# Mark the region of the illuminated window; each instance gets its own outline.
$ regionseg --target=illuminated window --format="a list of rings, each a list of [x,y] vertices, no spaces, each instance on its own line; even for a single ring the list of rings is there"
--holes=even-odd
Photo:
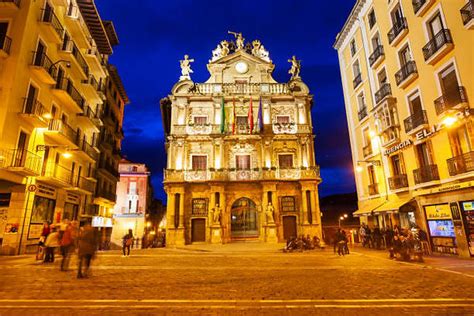
[[[250,155],[236,155],[236,169],[239,170],[249,170],[250,168]]]
[[[192,158],[192,170],[198,171],[201,170],[206,170],[207,168],[207,156],[203,155],[193,155]]]
[[[289,169],[293,168],[293,155],[291,154],[282,154],[278,156],[279,161],[279,165],[280,169]]]

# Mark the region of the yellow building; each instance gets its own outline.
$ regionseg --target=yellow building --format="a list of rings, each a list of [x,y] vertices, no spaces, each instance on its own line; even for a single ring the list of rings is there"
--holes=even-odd
[[[299,61],[294,57],[290,61],[292,79],[287,83],[278,83],[271,77],[274,66],[269,57],[269,53],[258,40],[246,44],[241,34],[235,33],[236,41],[222,41],[212,53],[208,66],[210,77],[205,83],[194,83],[190,77],[192,60],[186,55],[181,62],[181,77],[172,90],[172,94],[161,102],[166,137],[167,165],[164,177],[164,186],[167,193],[167,245],[181,245],[195,242],[226,243],[238,240],[258,240],[266,242],[280,242],[290,237],[302,234],[321,237],[321,225],[318,199],[319,169],[315,161],[311,114],[312,97],[299,75],[300,68]]]
[[[358,0],[336,40],[334,47],[338,51],[353,159],[359,202],[359,210],[355,213],[365,222],[382,227],[398,225],[407,228],[419,226],[428,233],[433,251],[468,256],[474,255],[474,134],[473,113],[470,104],[474,98],[474,29],[474,8],[471,0]]]
[[[112,52],[113,39],[115,35],[111,24],[105,27],[92,1],[77,0],[42,0],[38,1],[24,0],[0,1],[0,188],[1,200],[0,230],[1,252],[12,254],[35,250],[45,220],[56,224],[64,219],[82,219],[96,215],[92,204],[96,183],[96,169],[99,156],[97,141],[102,123],[99,115],[104,98],[102,87],[108,74],[106,66],[108,57]]]

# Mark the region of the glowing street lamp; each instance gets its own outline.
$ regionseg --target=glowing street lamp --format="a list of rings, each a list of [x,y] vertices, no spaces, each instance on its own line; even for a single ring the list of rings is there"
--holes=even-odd
[[[341,221],[346,219],[348,218],[348,214],[343,214],[343,215],[339,217],[339,228],[341,228]]]

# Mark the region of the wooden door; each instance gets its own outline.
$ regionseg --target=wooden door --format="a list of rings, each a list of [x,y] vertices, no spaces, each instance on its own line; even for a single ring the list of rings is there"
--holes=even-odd
[[[191,225],[192,227],[192,242],[205,242],[206,238],[206,223],[205,219],[201,218],[197,218],[199,219],[192,219]]]
[[[297,237],[297,233],[296,216],[283,216],[283,225],[284,239],[287,240],[292,237]]]

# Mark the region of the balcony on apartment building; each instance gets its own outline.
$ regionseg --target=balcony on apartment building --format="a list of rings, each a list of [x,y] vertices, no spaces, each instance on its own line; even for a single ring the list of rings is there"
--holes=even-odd
[[[426,63],[432,65],[434,64],[447,54],[448,52],[452,50],[454,46],[450,31],[449,29],[443,29],[441,30],[429,40],[429,42],[422,48],[424,57]]]
[[[392,96],[392,94],[391,85],[388,83],[383,83],[379,89],[375,94],[375,98],[376,106],[377,106],[388,97]]]
[[[90,144],[84,139],[76,139],[76,143],[77,149],[75,152],[76,153],[86,160],[93,163],[99,159],[99,154],[97,150]]]
[[[474,1],[472,0],[468,0],[468,1],[465,6],[464,5],[460,11],[462,18],[463,23],[466,29],[474,29]]]
[[[100,86],[99,88],[99,83],[93,75],[89,75],[89,78],[80,82],[82,83],[84,90],[83,88],[84,93],[88,96],[89,103],[90,102],[94,101],[94,103],[102,103],[102,98],[99,92]]]
[[[369,57],[369,63],[372,68],[375,68],[382,63],[385,58],[384,49],[382,45],[378,45]]]
[[[227,94],[225,95],[233,94],[269,94],[286,94],[290,92],[290,88],[288,84],[278,83],[225,83],[221,84],[215,83],[196,83],[189,92],[195,94]]]
[[[52,9],[43,9],[39,24],[40,28],[43,32],[44,36],[51,42],[59,44],[62,40],[64,33],[64,28],[56,15]]]
[[[93,129],[94,131],[98,133],[100,131],[101,121],[98,115],[92,110],[90,106],[85,105],[84,104],[82,113],[78,113],[77,116],[77,121],[81,124],[89,129]]]
[[[58,187],[64,188],[68,187],[72,185],[72,172],[70,169],[63,166],[59,164],[57,164],[53,161],[48,161],[43,167],[41,174],[37,179],[42,182]]]
[[[89,79],[89,67],[87,63],[76,44],[73,40],[65,40],[61,46],[59,52],[64,59],[68,60],[76,66],[73,68],[79,70],[75,72],[81,77],[83,81]]]
[[[92,72],[101,74],[102,78],[106,76],[106,73],[103,66],[104,62],[103,58],[98,49],[96,45],[93,41],[94,40],[90,39],[89,46],[92,48],[88,48],[85,55],[86,59],[88,60],[91,67]]]
[[[36,154],[25,149],[19,148],[15,148],[13,149],[0,149],[0,169],[15,173],[22,176],[34,176],[39,175],[41,171],[41,167],[42,157]]]
[[[373,153],[372,146],[369,142],[369,144],[363,147],[363,154],[364,158],[372,155]]]
[[[48,118],[50,114],[43,105],[37,100],[33,100],[26,98],[24,98],[23,106],[22,110],[18,115],[21,119],[30,124],[36,128],[44,128],[48,127],[49,122]]]
[[[370,196],[379,194],[378,185],[378,183],[373,183],[368,185],[368,192]]]
[[[438,180],[440,179],[437,165],[435,164],[431,164],[433,165],[429,165],[423,166],[418,169],[413,170],[414,180],[415,180],[415,184],[420,184]]]
[[[71,36],[78,42],[81,47],[88,47],[90,39],[90,34],[87,26],[81,14],[79,7],[72,2],[74,1],[70,1],[67,8],[66,13],[66,17],[65,22],[67,26]]]
[[[396,81],[398,87],[403,88],[405,88],[411,83],[418,77],[418,73],[415,61],[411,60],[413,61],[409,61],[404,65],[402,66],[400,70],[395,73],[395,77]]]
[[[353,88],[356,89],[362,82],[362,75],[360,72],[358,75],[357,74],[353,80]]]
[[[33,52],[32,61],[30,65],[31,72],[35,75],[37,79],[46,84],[51,85],[56,84],[56,78],[57,68],[54,64],[52,60],[43,52]]]
[[[404,120],[405,131],[408,135],[409,134],[414,131],[415,131],[420,127],[426,126],[428,124],[428,120],[427,115],[425,110],[424,110],[417,112],[408,117]]]
[[[91,194],[95,191],[95,182],[82,176],[78,176],[77,174],[75,175],[71,175],[71,186],[66,187],[66,190],[76,192],[82,193],[90,195]]]
[[[4,34],[5,35],[0,35],[0,58],[7,58],[10,54],[12,40],[11,38]]]
[[[468,101],[465,89],[463,86],[458,86],[458,88],[451,91],[445,93],[434,101],[436,111],[437,115],[440,115],[452,111],[450,110],[456,111],[466,106]]]
[[[114,167],[114,165],[104,161],[103,161],[99,163],[99,168],[98,170],[107,172],[113,177],[118,179],[120,175],[119,174],[117,167]]]
[[[471,151],[454,157],[447,160],[447,163],[450,176],[454,176],[474,171],[474,151]]]
[[[390,191],[391,190],[397,190],[408,187],[408,179],[406,174],[399,174],[388,178]]]
[[[60,146],[67,147],[70,149],[77,149],[76,141],[77,135],[76,131],[66,123],[58,119],[50,120],[48,129],[44,131],[44,135],[45,145],[50,146]]]
[[[435,3],[435,0],[412,0],[412,4],[415,15],[420,17],[424,15],[431,6],[431,5]]]
[[[67,78],[58,79],[58,80],[52,91],[53,94],[62,102],[61,104],[69,108],[70,111],[76,114],[82,112],[83,107],[85,103],[84,99],[78,91],[74,86],[71,80]]]
[[[21,2],[20,0],[0,0],[0,9],[3,10],[12,9],[16,11],[19,9]]]
[[[117,196],[116,198],[116,193],[112,192],[110,192],[98,186],[96,190],[95,198],[102,198],[107,200],[111,202],[116,202]]]
[[[365,105],[359,110],[358,111],[358,115],[359,121],[361,121],[368,116],[367,106]]]
[[[400,20],[394,23],[392,28],[388,33],[387,35],[389,40],[389,44],[393,45],[394,46],[398,44],[408,32],[408,25],[405,17]]]

